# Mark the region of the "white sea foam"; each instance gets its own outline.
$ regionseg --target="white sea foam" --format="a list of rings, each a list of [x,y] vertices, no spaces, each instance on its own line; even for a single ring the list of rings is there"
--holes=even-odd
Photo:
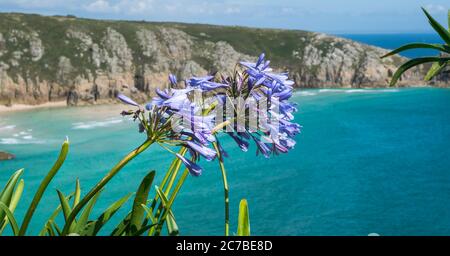
[[[93,129],[97,128],[106,127],[123,122],[123,120],[121,119],[109,119],[111,120],[99,121],[83,122],[73,123],[73,129]]]
[[[319,88],[318,93],[374,93],[393,92],[397,92],[400,90],[398,89],[320,89]]]
[[[305,91],[303,90],[297,91],[296,90],[295,95],[302,96],[313,96],[318,94],[327,93],[346,93],[350,94],[355,93],[380,93],[397,92],[400,90],[398,89],[319,89],[317,90],[309,90]]]
[[[21,137],[26,140],[30,140],[34,138],[33,137],[32,135],[28,135]]]
[[[344,91],[346,92],[344,93],[374,93],[391,92],[397,92],[400,90],[396,89],[349,89]]]
[[[4,138],[0,139],[0,144],[19,144],[19,140],[14,138]]]
[[[43,140],[37,140],[32,138],[34,137],[30,136],[26,136],[21,139],[17,138],[0,138],[0,144],[8,145],[12,145],[29,144],[43,144],[47,143],[47,142]]]
[[[0,130],[10,130],[15,128],[17,126],[15,125],[8,125],[0,127]]]
[[[335,92],[342,92],[342,90],[338,89],[319,89],[318,92],[320,93]]]
[[[313,96],[318,94],[316,92],[306,91],[299,91],[295,92],[296,95],[303,96]]]

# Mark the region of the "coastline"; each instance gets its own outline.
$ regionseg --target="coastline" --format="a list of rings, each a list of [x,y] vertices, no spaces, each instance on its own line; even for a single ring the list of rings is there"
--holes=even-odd
[[[15,104],[11,106],[8,106],[0,105],[0,114],[3,113],[13,112],[31,110],[43,108],[52,108],[63,107],[67,106],[66,101],[58,101],[54,102],[48,102],[41,104],[35,105],[19,104]]]
[[[336,87],[314,88],[302,88],[300,87],[294,88],[294,92],[306,91],[323,90],[327,90],[344,91],[348,90],[353,91],[357,91],[374,90],[372,91],[381,90],[395,90],[413,88],[449,88],[447,87],[443,87],[427,85],[411,85],[404,87],[405,86],[395,87],[363,87],[359,88],[345,87]],[[67,107],[67,104],[65,100],[60,101],[48,102],[36,105],[20,104],[15,104],[11,106],[0,105],[0,114],[7,113],[23,111],[28,111],[37,109],[48,108],[60,108]],[[73,107],[97,106],[106,105],[117,105],[118,102],[116,102],[111,99],[101,100],[94,104],[81,104]]]

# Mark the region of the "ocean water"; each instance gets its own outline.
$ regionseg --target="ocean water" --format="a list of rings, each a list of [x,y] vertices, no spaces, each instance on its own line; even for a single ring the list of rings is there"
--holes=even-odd
[[[246,198],[250,205],[251,227],[254,235],[365,235],[372,233],[387,235],[450,235],[450,89],[423,88],[419,89],[389,89],[367,90],[362,89],[314,90],[296,91],[294,99],[300,106],[295,119],[304,126],[303,131],[297,138],[296,148],[288,154],[266,159],[254,155],[254,146],[246,153],[242,152],[229,140],[225,140],[224,145],[230,155],[227,161],[231,201],[231,230],[235,231],[239,199]],[[0,149],[15,153],[18,159],[0,163],[0,184],[4,184],[14,170],[24,167],[26,188],[20,208],[17,213],[20,221],[40,181],[51,166],[65,137],[69,135],[71,147],[68,159],[47,191],[30,226],[30,232],[36,234],[57,204],[56,187],[67,194],[73,190],[76,177],[80,178],[84,192],[97,181],[122,157],[144,140],[133,122],[119,115],[122,106],[90,107],[49,109],[4,114],[0,115]],[[182,235],[221,235],[223,231],[223,196],[221,176],[215,162],[201,162],[206,169],[200,178],[189,177],[174,205],[174,211]],[[99,200],[94,216],[99,214],[116,199],[137,189],[140,180],[149,170],[156,170],[159,182],[172,156],[155,146],[137,158],[112,180]],[[111,224],[116,224],[120,219],[114,218]],[[123,210],[117,215],[126,214]]]
[[[439,35],[435,34],[339,34],[339,36],[367,44],[377,46],[383,48],[392,50],[397,48],[403,45],[415,42],[426,43],[437,43],[442,44],[443,42]],[[434,56],[440,53],[434,50],[426,49],[414,49],[400,53],[405,57],[409,58],[413,58],[427,56]]]

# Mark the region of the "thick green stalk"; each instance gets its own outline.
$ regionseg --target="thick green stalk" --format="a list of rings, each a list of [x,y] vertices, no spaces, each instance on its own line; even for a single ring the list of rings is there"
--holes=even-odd
[[[166,185],[172,175],[173,171],[178,167],[179,169],[180,165],[178,164],[182,161],[177,157],[175,157],[169,168],[164,177],[159,187],[164,190],[165,188],[166,190]],[[156,194],[153,200],[150,208],[150,209],[152,213],[155,208],[160,195]],[[180,155],[184,156],[187,151],[187,149],[186,147],[182,147],[179,152]],[[171,184],[170,187],[172,186]]]
[[[174,201],[186,179],[189,174],[189,173],[188,169],[185,169],[171,195],[169,200],[162,213],[162,215],[156,227],[155,236],[159,236],[161,232],[164,222]],[[149,234],[152,234],[154,230],[153,226]]]
[[[116,164],[104,178],[91,189],[87,195],[83,197],[80,201],[74,208],[68,217],[63,229],[62,235],[67,235],[72,222],[74,221],[77,215],[83,208],[97,193],[99,191],[121,170],[126,164],[148,148],[155,141],[151,139],[147,139],[144,143],[124,157],[118,164]]]
[[[224,192],[225,213],[225,236],[229,236],[229,189],[228,184],[226,171],[221,153],[220,152],[217,142],[214,142],[213,145],[217,153],[218,158],[223,180]]]
[[[24,236],[28,227],[30,221],[44,193],[50,182],[54,177],[64,162],[67,156],[69,148],[69,142],[67,139],[63,144],[58,158],[54,165],[41,183],[26,213],[24,218],[19,232],[19,236]]]

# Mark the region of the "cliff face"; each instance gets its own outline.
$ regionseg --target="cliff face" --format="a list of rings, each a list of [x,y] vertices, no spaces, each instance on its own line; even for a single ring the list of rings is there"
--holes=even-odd
[[[265,52],[272,61],[274,67],[289,71],[299,87],[386,87],[390,78],[398,65],[406,59],[396,56],[382,60],[378,59],[386,50],[361,44],[348,40],[316,33],[297,31],[257,29],[186,24],[88,20],[66,17],[47,17],[35,15],[15,14],[0,14],[0,104],[8,105],[17,103],[36,104],[52,101],[67,100],[69,105],[90,104],[112,100],[118,92],[126,93],[141,101],[148,99],[154,88],[166,86],[168,73],[175,73],[181,80],[190,76],[201,76],[213,71],[231,72],[238,60],[254,60],[260,52]],[[422,85],[423,70],[417,69],[404,75],[401,85]],[[449,83],[442,77],[436,84],[445,86]]]

